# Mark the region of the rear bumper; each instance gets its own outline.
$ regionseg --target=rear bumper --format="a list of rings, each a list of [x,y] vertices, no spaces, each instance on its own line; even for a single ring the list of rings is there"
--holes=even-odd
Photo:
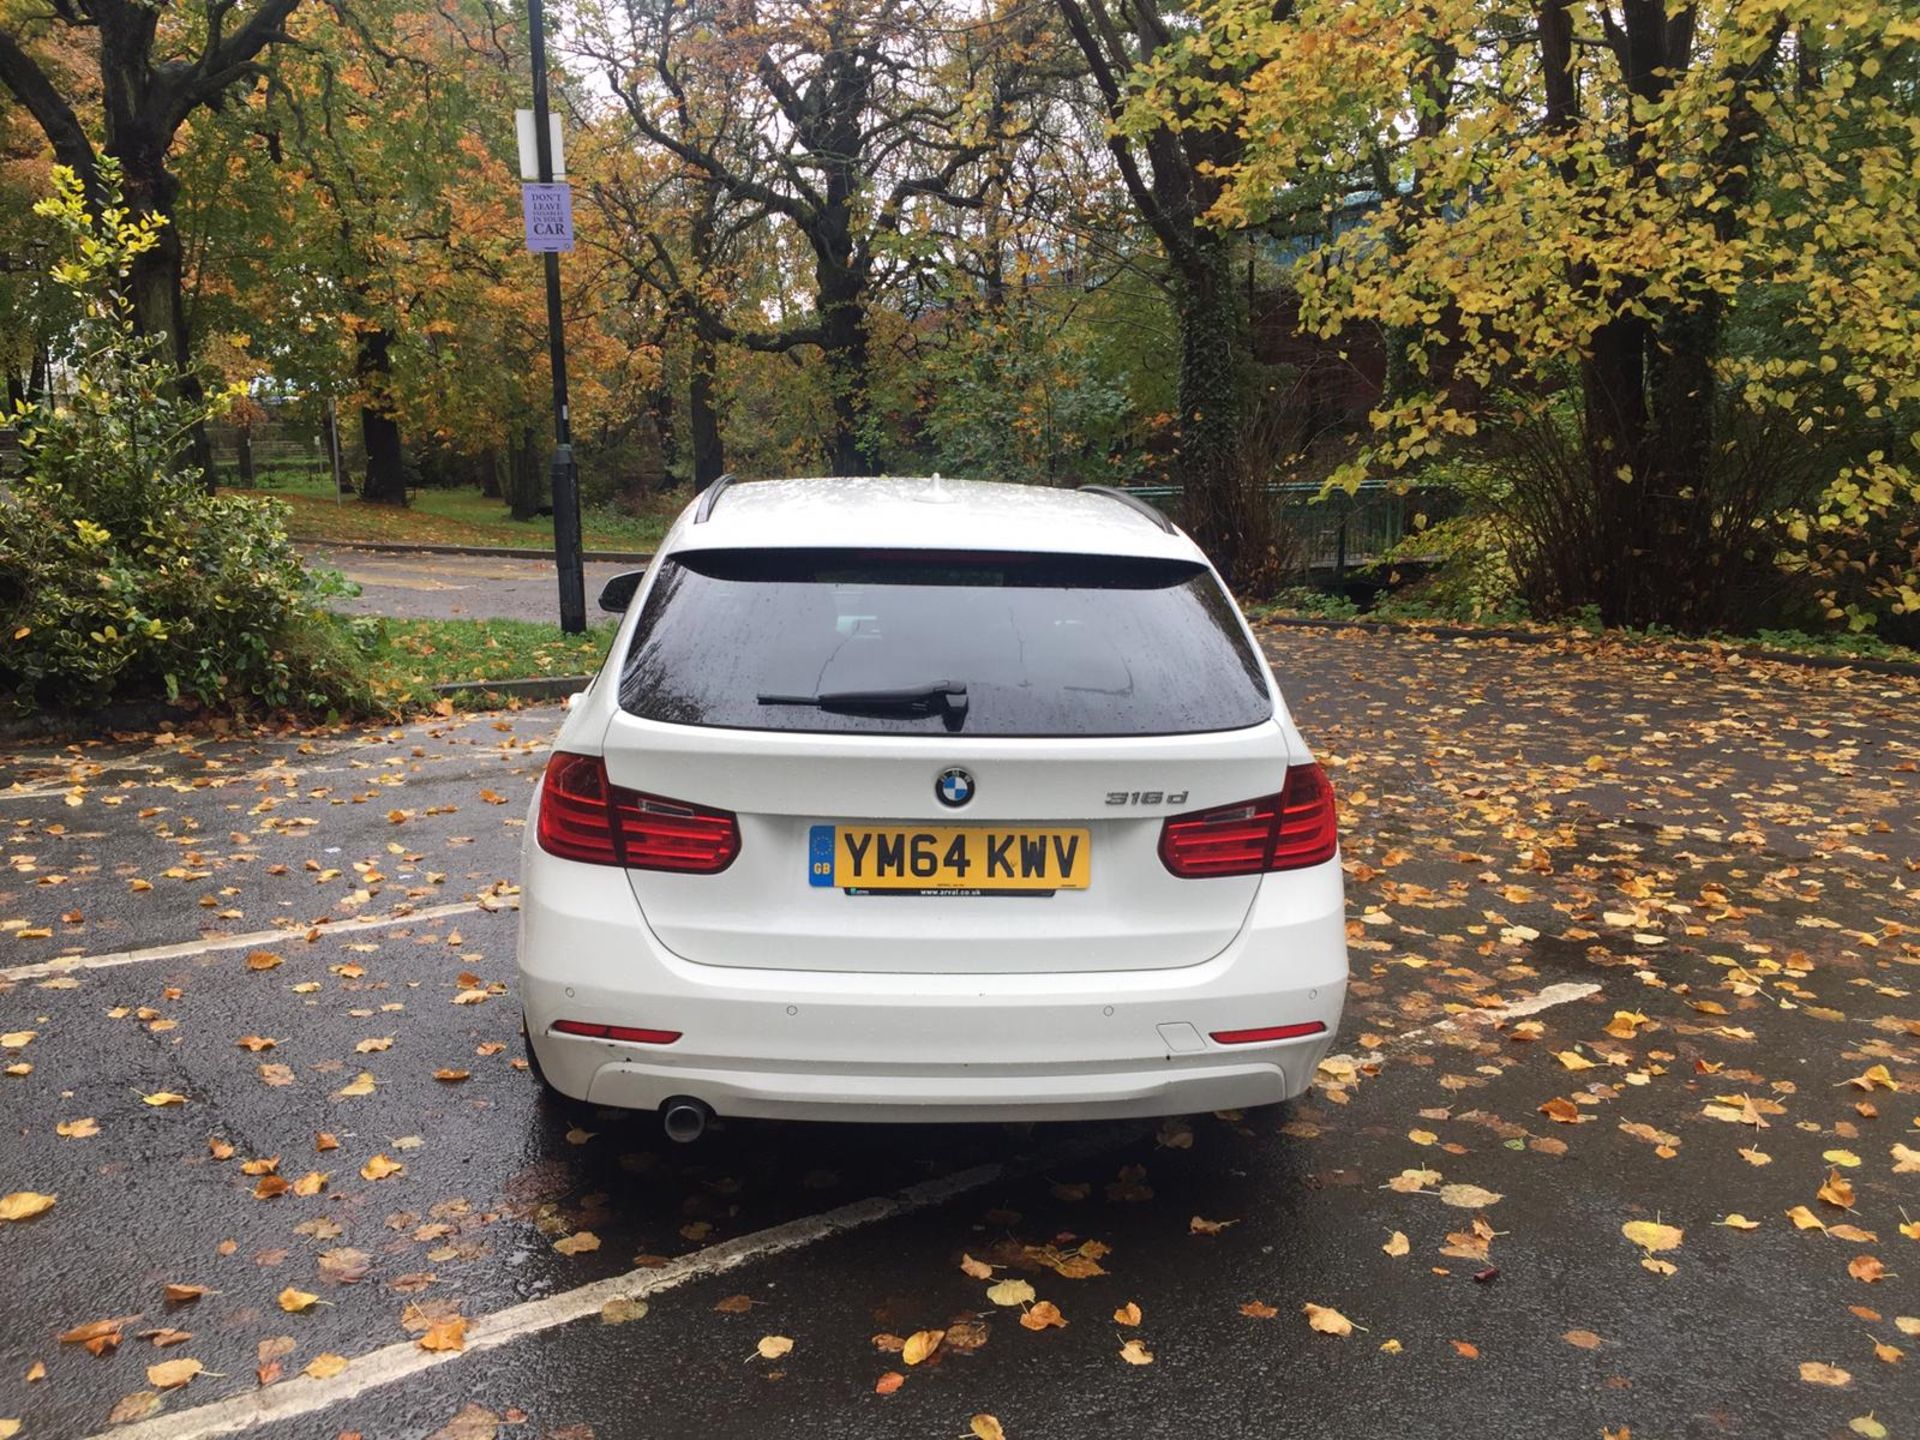
[[[723,1116],[878,1121],[1053,1120],[1167,1115],[1274,1103],[1304,1092],[1338,1027],[1347,981],[1343,894],[1338,862],[1266,879],[1240,933],[1221,954],[1202,964],[1175,969],[1004,975],[904,975],[718,967],[685,962],[658,944],[617,872],[555,859],[530,844],[523,868],[519,965],[529,1035],[547,1079],[562,1093],[597,1104],[652,1109],[671,1096],[695,1096]],[[666,1046],[611,1042],[552,1033],[561,1019],[679,1031],[682,1039]],[[1325,1032],[1286,1042],[1221,1046],[1208,1037],[1215,1031],[1315,1021]]]

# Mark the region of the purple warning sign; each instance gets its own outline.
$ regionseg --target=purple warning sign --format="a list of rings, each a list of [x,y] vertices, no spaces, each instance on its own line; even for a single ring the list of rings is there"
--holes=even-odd
[[[573,223],[570,188],[566,182],[554,183],[524,183],[522,187],[526,247],[533,253],[570,252],[573,248]]]

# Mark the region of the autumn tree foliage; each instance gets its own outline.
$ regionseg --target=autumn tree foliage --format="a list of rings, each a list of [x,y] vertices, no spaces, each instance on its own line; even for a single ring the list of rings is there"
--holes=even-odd
[[[0,21],[0,84],[40,127],[56,159],[79,176],[97,200],[99,157],[104,153],[117,160],[127,202],[139,216],[156,219],[156,243],[135,258],[128,282],[138,334],[164,337],[173,354],[183,395],[190,401],[199,397],[182,287],[183,257],[177,228],[170,223],[179,192],[168,158],[177,133],[195,111],[223,104],[234,88],[253,77],[261,53],[286,37],[282,27],[300,0],[205,0],[179,5],[141,0],[53,0],[46,12]],[[204,472],[210,463],[203,431],[195,428],[197,457]],[[73,63],[90,52],[92,67]]]
[[[1127,119],[1136,130],[1180,114],[1183,128],[1240,147],[1222,168],[1207,218],[1225,228],[1264,223],[1300,186],[1334,173],[1371,203],[1296,270],[1307,318],[1329,335],[1359,321],[1393,336],[1403,383],[1381,403],[1373,436],[1349,472],[1405,476],[1458,457],[1483,466],[1522,591],[1541,614],[1594,608],[1607,623],[1701,630],[1737,621],[1780,589],[1783,570],[1815,577],[1829,616],[1869,624],[1876,608],[1901,616],[1918,611],[1915,313],[1920,294],[1920,134],[1914,130],[1920,23],[1891,9],[1751,0],[1704,3],[1467,3],[1463,0],[1309,0],[1293,8],[1226,0],[1162,50]]]
[[[537,265],[522,246],[511,114],[526,72],[519,12],[479,0],[433,7],[362,0],[350,9],[310,8],[290,22],[298,41],[265,62],[259,82],[225,113],[198,126],[182,147],[179,164],[192,183],[187,219],[202,240],[194,279],[210,342],[239,340],[253,372],[340,400],[344,419],[357,418],[366,468],[357,478],[364,501],[399,505],[421,475],[496,489],[522,519],[546,503],[543,440],[550,422],[545,313]],[[603,246],[565,267],[576,428],[590,435],[612,411],[625,411],[654,358],[607,285]],[[581,143],[575,158],[591,167],[594,146]]]
[[[1017,132],[1034,77],[1024,60],[1037,28],[1032,10],[974,16],[934,0],[859,0],[830,7],[800,0],[616,0],[586,10],[576,48],[600,68],[637,140],[658,147],[680,163],[694,195],[686,264],[656,232],[635,235],[632,255],[646,279],[686,309],[701,335],[748,348],[782,353],[813,346],[826,361],[832,415],[824,452],[834,473],[872,473],[882,458],[870,405],[875,363],[872,312],[879,297],[912,279],[936,244],[943,211],[984,205],[980,162]],[[812,264],[811,302],[805,311],[760,324],[729,315],[712,294],[710,274],[720,230],[744,217],[784,229]]]

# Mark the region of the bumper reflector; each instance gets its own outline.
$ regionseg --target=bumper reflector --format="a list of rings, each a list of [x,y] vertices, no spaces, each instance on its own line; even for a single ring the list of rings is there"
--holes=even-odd
[[[1220,1031],[1211,1033],[1212,1040],[1219,1044],[1228,1045],[1277,1041],[1324,1033],[1327,1028],[1324,1022],[1314,1021],[1269,1027]]]
[[[550,1028],[553,1032],[582,1037],[643,1044],[670,1044],[681,1038],[681,1032],[563,1020],[553,1022]]]

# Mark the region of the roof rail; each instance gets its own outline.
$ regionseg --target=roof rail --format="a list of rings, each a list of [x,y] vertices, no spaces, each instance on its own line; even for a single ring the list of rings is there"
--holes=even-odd
[[[1089,484],[1077,487],[1081,492],[1100,495],[1120,502],[1149,520],[1167,534],[1175,534],[1175,527],[1169,518],[1157,508],[1136,496],[1116,487]]]
[[[708,520],[723,492],[738,478],[733,472],[727,472],[716,479],[702,492],[695,513],[693,523],[702,524]]]

